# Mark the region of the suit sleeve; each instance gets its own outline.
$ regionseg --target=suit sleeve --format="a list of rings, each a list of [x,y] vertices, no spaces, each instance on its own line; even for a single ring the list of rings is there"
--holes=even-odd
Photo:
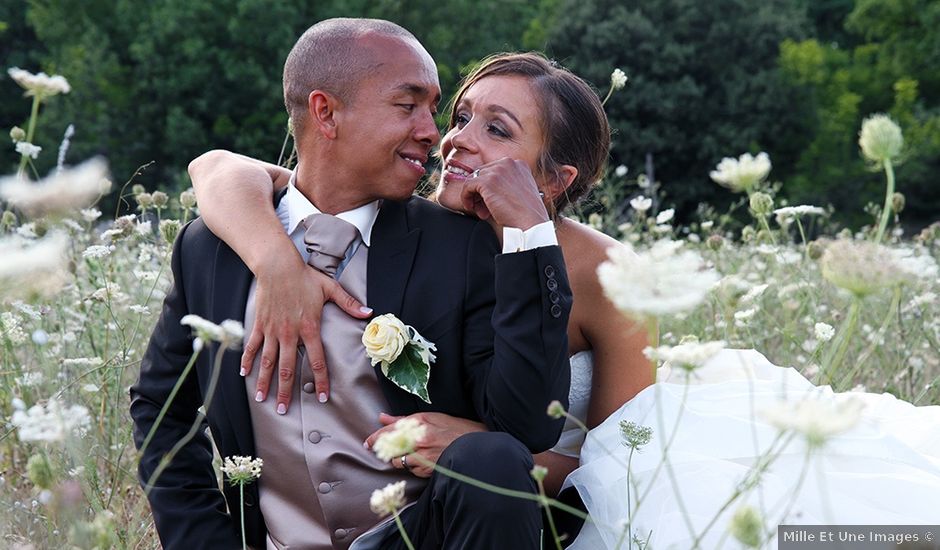
[[[469,248],[464,344],[465,362],[469,369],[469,384],[476,411],[490,430],[507,432],[521,441],[534,453],[545,451],[556,443],[564,426],[564,419],[551,419],[546,412],[549,402],[558,399],[567,409],[570,380],[567,327],[572,301],[572,296],[562,252],[559,246],[540,247],[533,250],[498,255],[498,245],[488,224],[480,223],[473,235]]]
[[[157,531],[165,549],[217,548],[241,548],[241,542],[220,490],[212,463],[213,455],[204,420],[192,440],[180,450],[155,482],[148,496]],[[134,423],[134,441],[139,450],[154,425],[160,412],[192,356],[193,350],[189,328],[181,325],[180,320],[187,312],[182,265],[183,242],[189,225],[182,230],[174,246],[172,265],[174,285],[164,302],[163,309],[142,361],[139,380],[130,390],[131,403],[130,410]],[[146,486],[164,456],[192,427],[197,420],[197,409],[203,401],[194,367],[182,383],[166,414],[159,424],[153,437],[141,454],[138,471],[142,486]]]

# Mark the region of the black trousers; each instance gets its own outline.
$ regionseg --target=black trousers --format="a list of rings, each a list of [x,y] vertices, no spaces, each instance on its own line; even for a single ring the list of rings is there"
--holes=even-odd
[[[406,532],[417,550],[463,550],[478,549],[539,550],[542,525],[542,512],[535,501],[500,495],[436,472],[430,478],[428,486],[413,506],[403,511],[400,516]],[[464,435],[453,442],[440,456],[438,464],[457,473],[500,487],[537,494],[537,487],[529,472],[534,465],[531,453],[518,441],[508,434],[497,432],[477,432]],[[380,545],[381,549],[404,550],[406,546],[397,529],[391,529]]]

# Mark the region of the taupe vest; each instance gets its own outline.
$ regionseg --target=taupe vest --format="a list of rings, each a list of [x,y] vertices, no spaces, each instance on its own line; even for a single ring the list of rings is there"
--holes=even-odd
[[[330,400],[322,405],[317,399],[311,371],[303,356],[299,354],[291,404],[286,416],[275,412],[277,374],[273,378],[267,401],[258,404],[254,399],[260,354],[246,383],[256,450],[264,464],[259,483],[261,509],[268,531],[268,549],[347,549],[351,542],[381,521],[369,508],[371,492],[393,482],[407,480],[406,500],[413,503],[426,485],[426,481],[381,461],[363,447],[364,438],[381,427],[377,414],[389,409],[360,340],[367,322],[354,319],[329,302],[322,313],[322,337],[330,380]],[[361,245],[341,274],[339,281],[348,292],[365,305],[368,247]],[[248,299],[245,322],[246,336],[250,333],[254,320],[255,286],[253,282]]]

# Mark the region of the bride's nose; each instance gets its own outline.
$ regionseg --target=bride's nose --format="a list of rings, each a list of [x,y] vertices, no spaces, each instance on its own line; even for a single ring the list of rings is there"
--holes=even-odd
[[[473,122],[472,120],[461,128],[454,128],[451,138],[451,143],[453,148],[462,150],[473,153],[477,152],[478,148],[478,141],[474,135]]]

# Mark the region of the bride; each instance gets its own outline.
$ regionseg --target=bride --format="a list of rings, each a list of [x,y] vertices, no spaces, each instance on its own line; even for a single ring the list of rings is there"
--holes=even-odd
[[[584,81],[537,54],[502,54],[489,58],[463,82],[452,103],[448,129],[439,149],[443,165],[435,199],[449,208],[487,219],[487,205],[509,193],[534,192],[533,179],[553,217],[575,299],[568,326],[571,360],[570,416],[557,447],[534,458],[550,472],[544,482],[547,495],[579,495],[592,518],[575,541],[580,522],[554,511],[555,522],[573,548],[626,548],[635,539],[655,548],[687,548],[713,522],[700,539],[703,548],[721,547],[731,515],[748,503],[768,517],[767,529],[784,520],[764,511],[776,498],[794,493],[786,518],[789,523],[837,522],[937,520],[935,506],[914,516],[913,503],[936,502],[940,489],[938,465],[925,455],[940,456],[937,414],[876,395],[857,429],[829,442],[809,457],[816,462],[806,469],[798,439],[791,438],[787,447],[772,447],[779,433],[772,425],[754,419],[753,406],[786,393],[789,398],[820,392],[791,369],[776,368],[755,352],[722,352],[687,378],[660,370],[659,383],[653,385],[653,369],[644,355],[648,330],[624,317],[603,295],[596,269],[617,241],[561,215],[566,207],[581,198],[602,175],[610,138],[608,124],[599,98]],[[354,315],[359,305],[331,280],[303,267],[272,208],[272,191],[289,185],[290,171],[228,152],[214,151],[199,157],[189,167],[205,223],[240,255],[258,280],[257,319],[241,364],[249,371],[259,349],[267,365],[277,365],[277,351],[297,346],[300,323],[319,318],[324,295]],[[428,429],[416,452],[433,463],[448,444],[466,432],[486,429],[482,424],[437,413],[412,415]],[[766,473],[715,520],[715,515],[756,465]],[[651,427],[650,441],[630,452],[622,425],[643,439],[643,426]],[[910,427],[931,415],[933,435],[911,429],[903,437],[897,425]],[[523,160],[528,170],[510,172],[491,169],[508,159]],[[383,415],[377,420],[385,426],[367,437],[367,444],[401,418]],[[273,367],[258,377],[258,390],[268,396]],[[427,478],[433,471],[419,465],[411,467],[412,474]],[[289,394],[279,392],[271,406],[289,405]],[[824,500],[818,488],[828,484],[834,503]],[[863,486],[870,494],[864,499],[857,495]],[[876,502],[887,490],[892,500]],[[581,423],[592,429],[586,441]],[[486,180],[501,172],[500,182]]]

